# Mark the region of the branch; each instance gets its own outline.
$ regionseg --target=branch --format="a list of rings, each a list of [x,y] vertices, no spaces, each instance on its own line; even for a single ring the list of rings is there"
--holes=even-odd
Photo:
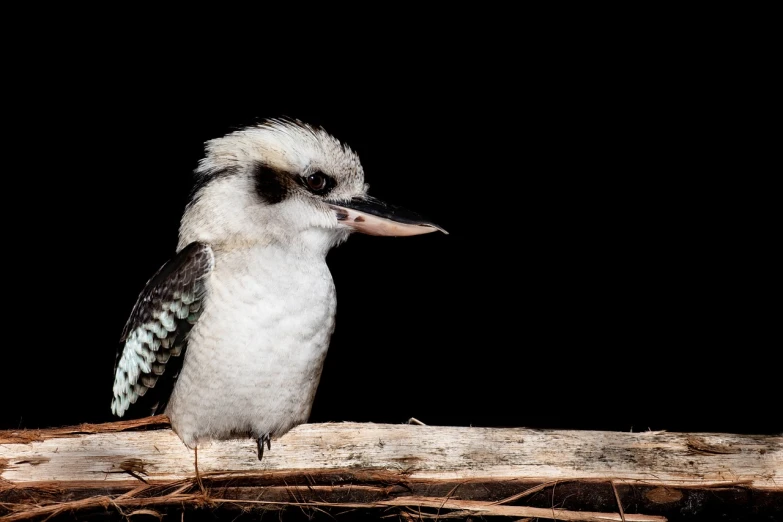
[[[316,510],[355,509],[396,510],[401,518],[449,518],[481,515],[571,520],[662,521],[669,514],[721,515],[721,510],[747,510],[759,516],[776,513],[783,503],[783,437],[704,433],[572,431],[336,423],[301,425],[275,442],[259,463],[254,440],[222,441],[199,447],[198,464],[203,491],[195,479],[194,456],[168,427],[165,416],[150,419],[45,430],[0,430],[0,515],[6,520],[29,520],[64,513],[84,513],[106,509],[127,515],[206,507],[237,510],[284,509],[291,506]]]

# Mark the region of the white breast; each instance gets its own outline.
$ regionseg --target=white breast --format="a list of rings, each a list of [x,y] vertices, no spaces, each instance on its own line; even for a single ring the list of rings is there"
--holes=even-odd
[[[322,256],[293,253],[283,248],[265,246],[222,251],[216,248],[214,270],[208,282],[203,314],[191,331],[183,367],[166,411],[174,430],[190,448],[206,440],[244,437],[279,436],[308,419],[334,325],[336,300],[332,277]]]

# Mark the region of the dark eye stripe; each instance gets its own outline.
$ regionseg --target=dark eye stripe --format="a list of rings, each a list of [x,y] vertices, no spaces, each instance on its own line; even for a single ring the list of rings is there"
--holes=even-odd
[[[261,164],[257,164],[254,173],[255,188],[258,195],[271,204],[275,204],[280,202],[287,197],[288,189],[287,185],[291,182],[287,174],[276,170]]]

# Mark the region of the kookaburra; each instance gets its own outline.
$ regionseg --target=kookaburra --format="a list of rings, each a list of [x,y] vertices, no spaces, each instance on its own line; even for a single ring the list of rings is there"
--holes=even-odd
[[[149,280],[137,300],[124,329],[115,368],[112,410],[120,418],[133,405],[149,414],[166,413],[174,431],[190,449],[205,441],[249,437],[256,439],[259,460],[267,443],[308,420],[335,322],[336,292],[325,258],[329,250],[347,239],[352,232],[386,236],[407,236],[445,230],[415,214],[369,197],[358,155],[323,130],[295,121],[269,120],[209,141],[195,172],[195,186],[181,220],[177,253]]]

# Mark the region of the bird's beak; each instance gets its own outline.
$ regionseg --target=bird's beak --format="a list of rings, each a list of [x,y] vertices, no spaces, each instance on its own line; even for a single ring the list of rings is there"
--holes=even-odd
[[[385,203],[369,196],[353,197],[350,201],[334,201],[328,203],[336,215],[338,221],[364,234],[380,236],[410,236],[424,234],[439,230],[445,234],[449,234],[443,228],[406,209]]]

